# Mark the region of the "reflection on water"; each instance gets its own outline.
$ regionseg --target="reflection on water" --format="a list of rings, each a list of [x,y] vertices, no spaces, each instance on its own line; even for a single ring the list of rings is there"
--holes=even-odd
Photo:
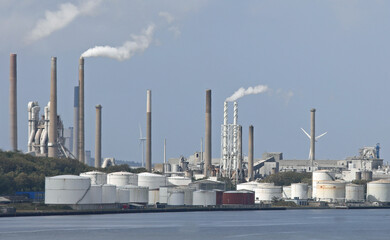
[[[116,238],[144,240],[149,239],[169,239],[173,240],[198,239],[204,240],[209,239],[319,239],[390,239],[390,231],[388,225],[390,221],[390,210],[385,209],[381,210],[298,210],[276,211],[248,211],[226,212],[200,212],[166,213],[127,214],[72,216],[21,217],[13,218],[0,218],[0,240],[17,239],[30,239],[34,240],[51,239],[77,239],[81,240],[85,239],[104,240]]]

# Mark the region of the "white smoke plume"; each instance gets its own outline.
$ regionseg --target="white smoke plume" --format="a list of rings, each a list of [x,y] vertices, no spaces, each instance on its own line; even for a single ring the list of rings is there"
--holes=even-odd
[[[173,22],[175,19],[170,13],[166,12],[159,12],[159,16],[164,18],[169,24]]]
[[[250,87],[246,89],[241,87],[229,97],[225,100],[228,102],[232,102],[237,100],[247,95],[256,94],[258,94],[266,92],[269,90],[268,86],[264,85],[258,85],[254,87]]]
[[[121,61],[131,58],[134,54],[138,52],[142,52],[147,49],[150,45],[153,39],[153,35],[155,27],[154,24],[150,24],[146,29],[144,29],[140,35],[131,35],[132,41],[126,41],[123,45],[119,47],[103,46],[96,46],[85,51],[81,56],[86,58],[89,57],[106,57],[115,59]]]
[[[100,4],[101,0],[91,0],[82,2],[78,7],[71,3],[64,3],[60,5],[58,11],[45,11],[45,18],[38,20],[38,21],[33,29],[26,38],[26,41],[30,43],[32,42],[48,36],[54,32],[61,29],[65,27],[73,21],[80,15],[86,15],[94,12],[95,8]]]

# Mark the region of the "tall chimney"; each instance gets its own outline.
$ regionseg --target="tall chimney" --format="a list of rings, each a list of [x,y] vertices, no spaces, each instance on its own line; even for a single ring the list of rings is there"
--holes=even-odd
[[[211,151],[212,151],[211,147],[211,132],[212,128],[211,121],[212,121],[211,116],[211,90],[209,89],[207,90],[206,91],[206,101],[205,122],[205,148],[204,169],[204,176],[206,177],[210,176],[211,164],[211,160],[212,156]]]
[[[238,127],[238,141],[237,145],[238,151],[238,172],[239,176],[237,177],[241,178],[242,174],[242,127],[240,124]]]
[[[314,109],[311,109],[311,139],[310,156],[310,160],[311,160],[313,164],[313,162],[315,159],[315,115],[316,109],[312,108]]]
[[[86,164],[85,159],[85,154],[84,133],[84,59],[82,56],[79,60],[79,105],[78,103],[79,109],[79,119],[78,144],[78,160],[81,162]]]
[[[152,122],[151,115],[151,90],[147,90],[147,107],[146,116],[147,120],[146,127],[146,170],[149,172],[151,172],[151,167],[152,163],[151,156],[151,143],[152,145],[151,138],[151,120]]]
[[[254,163],[253,164],[254,147],[253,140],[254,128],[251,124],[249,127],[249,137],[248,144],[249,148],[248,157],[248,181],[252,181],[254,177],[253,167]]]
[[[101,105],[97,105],[96,108],[96,127],[95,146],[95,168],[100,168],[101,166],[101,139],[102,121],[102,113],[101,111],[102,107]]]
[[[48,151],[48,157],[53,157],[53,158],[57,157],[57,65],[57,58],[52,56],[51,61],[51,79],[50,98],[50,102],[49,123],[49,130]]]
[[[166,139],[164,139],[164,159],[163,168],[163,172],[165,175],[166,161]]]
[[[79,88],[80,87],[76,86],[74,88],[74,118],[73,137],[73,154],[77,159],[78,157],[78,148],[79,122]]]
[[[10,142],[12,151],[17,151],[18,146],[17,135],[17,55],[15,54],[10,54]]]

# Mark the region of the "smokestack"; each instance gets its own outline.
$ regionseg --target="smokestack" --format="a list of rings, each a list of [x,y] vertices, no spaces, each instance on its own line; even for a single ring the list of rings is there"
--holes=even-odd
[[[238,151],[238,166],[239,178],[241,178],[242,172],[242,127],[240,124],[238,127],[238,141],[237,145]]]
[[[10,54],[10,142],[12,151],[17,151],[18,146],[17,143],[17,55],[15,54]]]
[[[211,150],[212,152],[211,145],[211,128],[212,130],[211,121],[212,121],[211,116],[211,90],[209,89],[207,90],[206,91],[206,101],[205,122],[205,146],[204,175],[206,177],[210,176],[211,164],[211,156],[212,158]]]
[[[166,159],[166,139],[164,139],[164,160],[163,169],[163,173],[165,173]]]
[[[151,158],[151,120],[152,122],[151,115],[151,90],[147,90],[147,107],[146,116],[147,120],[146,127],[146,170],[149,172],[151,172],[151,167],[152,163]]]
[[[310,156],[310,160],[313,161],[315,160],[315,115],[316,109],[312,108],[314,109],[311,109],[311,141]]]
[[[96,127],[95,146],[95,168],[100,168],[101,166],[101,138],[102,120],[102,113],[101,111],[102,107],[101,105],[97,105],[96,108]]]
[[[74,118],[73,137],[73,154],[77,159],[78,157],[78,147],[79,123],[79,88],[80,87],[76,86],[74,88]]]
[[[51,61],[51,79],[50,100],[49,125],[49,130],[48,151],[48,157],[53,157],[53,158],[57,157],[57,65],[57,58],[52,56]]]
[[[253,166],[254,162],[253,164],[254,147],[253,140],[254,128],[251,124],[249,127],[249,137],[248,144],[249,148],[248,157],[248,181],[252,181],[254,177]]]
[[[85,154],[84,133],[84,59],[82,56],[79,60],[79,105],[78,103],[79,109],[79,121],[78,119],[79,124],[78,139],[78,160],[83,163],[87,163],[85,161]]]

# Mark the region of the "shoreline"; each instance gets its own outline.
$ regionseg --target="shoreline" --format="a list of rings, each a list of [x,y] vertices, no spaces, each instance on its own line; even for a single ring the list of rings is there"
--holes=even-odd
[[[51,211],[25,211],[17,212],[10,214],[0,214],[0,218],[13,217],[23,217],[46,216],[56,216],[79,215],[91,215],[114,214],[120,214],[143,213],[162,213],[185,212],[196,212],[219,211],[264,211],[287,210],[345,210],[368,209],[390,209],[390,206],[357,206],[333,207],[269,207],[247,206],[244,207],[240,206],[234,206],[232,207],[186,207],[164,208],[155,208],[133,209],[121,209],[99,210],[85,210]]]

